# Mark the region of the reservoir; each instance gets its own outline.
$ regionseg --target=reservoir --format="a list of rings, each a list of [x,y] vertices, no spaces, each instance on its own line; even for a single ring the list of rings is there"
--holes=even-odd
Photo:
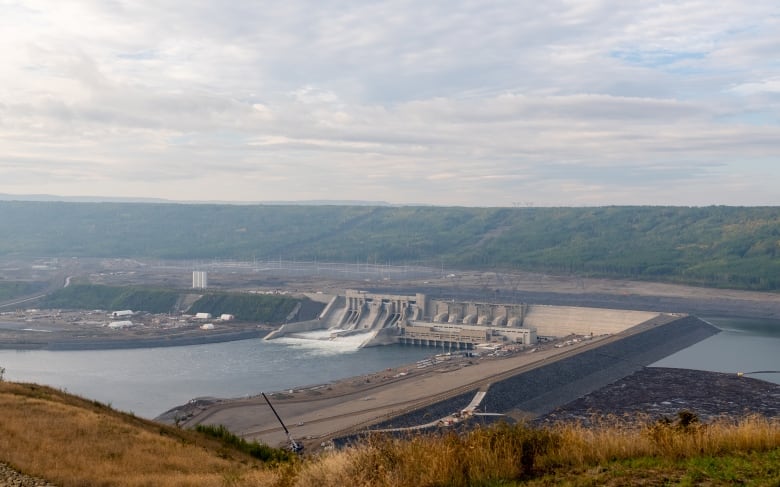
[[[173,407],[197,397],[238,397],[323,383],[411,363],[438,352],[434,349],[395,345],[358,349],[356,343],[283,338],[272,341],[255,339],[204,345],[163,348],[93,351],[24,351],[0,350],[0,367],[6,368],[5,377],[9,381],[42,383],[109,404],[116,408],[151,419]],[[780,321],[726,318],[705,318],[724,331],[657,362],[656,366],[698,369],[729,373],[780,370]],[[749,375],[755,378],[780,383],[780,373]]]
[[[678,368],[697,369],[718,372],[731,373],[744,372],[750,377],[780,384],[780,356],[780,320],[771,320],[736,318],[714,318],[702,318],[722,330],[720,333],[656,362],[653,366]],[[750,374],[757,371],[775,371],[771,373]]]

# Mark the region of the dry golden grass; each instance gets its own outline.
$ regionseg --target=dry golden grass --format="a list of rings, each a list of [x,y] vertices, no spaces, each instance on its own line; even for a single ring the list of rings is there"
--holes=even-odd
[[[706,425],[695,423],[683,427],[679,422],[642,424],[642,417],[631,423],[604,422],[594,427],[564,424],[541,430],[526,427],[501,425],[464,434],[419,436],[406,439],[375,437],[368,440],[365,444],[302,464],[292,485],[321,487],[342,485],[395,487],[496,485],[508,481],[518,481],[562,470],[581,470],[615,461],[648,457],[661,457],[673,460],[705,456],[716,456],[739,452],[767,451],[780,448],[780,422],[751,415],[739,421],[722,421]]]
[[[708,424],[700,424],[697,420],[690,423],[686,421],[652,422],[645,417],[639,416],[628,422],[605,419],[594,426],[585,426],[574,424],[561,424],[550,429],[560,438],[559,446],[548,452],[543,459],[546,464],[580,466],[613,460],[646,456],[660,456],[670,458],[687,458],[699,455],[717,455],[728,452],[741,451],[766,450],[780,447],[780,422],[751,414],[737,421],[724,419]],[[681,412],[682,417],[688,413]]]
[[[117,412],[105,406],[76,398],[46,387],[23,384],[0,383],[0,460],[25,473],[41,477],[62,486],[180,486],[263,485],[274,481],[277,473],[262,469],[257,462],[237,452],[226,449],[218,443],[191,432],[179,430]]]

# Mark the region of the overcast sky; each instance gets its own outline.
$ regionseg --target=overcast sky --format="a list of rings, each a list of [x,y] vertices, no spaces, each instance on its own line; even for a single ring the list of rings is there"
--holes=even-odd
[[[94,0],[30,1],[0,0],[0,193],[153,197],[181,200],[361,200],[464,206],[654,204],[693,205],[780,205],[780,3],[776,0],[726,1],[466,0],[388,1]]]

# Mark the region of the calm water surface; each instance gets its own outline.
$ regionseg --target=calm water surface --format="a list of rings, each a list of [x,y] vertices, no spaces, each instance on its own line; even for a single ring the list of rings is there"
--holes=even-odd
[[[721,329],[720,333],[665,358],[652,365],[663,367],[674,367],[730,373],[745,372],[751,377],[780,384],[780,356],[780,320],[745,319],[741,318],[703,318]],[[757,371],[776,371],[772,373],[749,374]]]
[[[117,408],[150,418],[193,398],[202,396],[237,397],[321,383],[410,363],[435,353],[433,349],[396,346],[357,349],[355,342],[334,343],[326,341],[285,339],[268,342],[259,339],[197,346],[103,351],[16,351],[0,350],[0,366],[5,367],[7,380],[47,384],[90,398],[110,403]],[[780,371],[780,321],[710,318],[710,322],[722,329],[721,333],[657,362],[656,366],[689,368],[725,372]],[[757,378],[780,383],[780,373],[751,375]]]
[[[210,396],[223,397],[238,397],[302,386],[326,383],[336,379],[378,371],[386,368],[414,362],[435,353],[430,349],[396,346],[357,349],[354,343],[283,339],[271,341],[256,339],[196,346],[98,351],[16,351],[0,350],[0,366],[6,367],[6,379],[19,382],[32,382],[50,385],[90,398],[110,403],[113,407],[145,417],[152,418],[173,407],[196,397]]]

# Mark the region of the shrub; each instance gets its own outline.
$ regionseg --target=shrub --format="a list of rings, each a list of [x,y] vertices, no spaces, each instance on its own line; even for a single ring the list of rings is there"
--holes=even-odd
[[[225,444],[233,447],[261,461],[278,463],[291,461],[295,455],[288,451],[283,449],[273,448],[265,444],[261,444],[256,441],[249,442],[231,432],[223,425],[197,425],[195,429],[201,433],[219,440]]]

